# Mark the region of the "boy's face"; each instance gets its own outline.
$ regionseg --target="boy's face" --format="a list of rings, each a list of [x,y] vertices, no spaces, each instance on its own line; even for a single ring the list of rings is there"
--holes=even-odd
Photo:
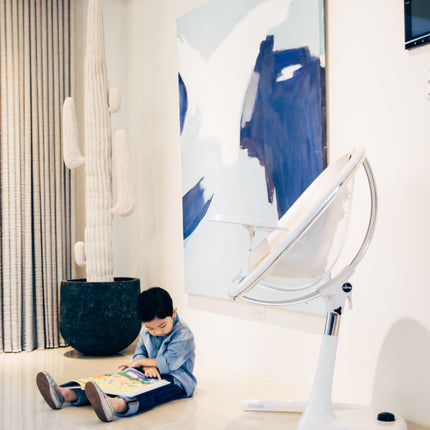
[[[143,322],[148,331],[152,336],[163,337],[170,333],[173,327],[173,321],[176,315],[177,308],[173,308],[173,315],[162,319],[158,318],[154,318],[153,320],[148,322]]]

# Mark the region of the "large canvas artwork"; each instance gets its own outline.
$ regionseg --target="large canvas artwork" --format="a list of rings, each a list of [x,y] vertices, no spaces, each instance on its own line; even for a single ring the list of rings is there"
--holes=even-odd
[[[229,285],[248,259],[249,233],[240,226],[213,222],[209,219],[215,215],[237,215],[275,221],[281,217],[327,164],[325,89],[324,17],[323,0],[210,0],[177,20],[183,201],[183,216],[186,288],[189,293],[226,298]]]

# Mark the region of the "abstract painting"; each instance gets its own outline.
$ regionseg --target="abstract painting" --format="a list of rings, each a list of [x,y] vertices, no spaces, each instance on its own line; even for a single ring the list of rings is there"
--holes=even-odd
[[[246,262],[249,248],[249,233],[239,226],[212,222],[213,215],[233,215],[275,221],[281,217],[307,187],[327,165],[326,128],[324,12],[323,0],[211,0],[177,19],[178,58],[183,201],[183,217],[186,290],[190,293],[225,298],[232,280]]]

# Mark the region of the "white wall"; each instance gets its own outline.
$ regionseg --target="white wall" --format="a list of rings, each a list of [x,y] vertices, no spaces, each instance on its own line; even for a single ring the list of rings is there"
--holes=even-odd
[[[332,154],[338,154],[351,145],[364,145],[376,176],[379,198],[379,215],[375,236],[367,255],[356,274],[355,310],[346,316],[342,332],[349,339],[343,339],[338,358],[338,373],[337,386],[340,392],[355,389],[361,400],[370,398],[379,405],[384,399],[390,404],[399,407],[403,415],[430,424],[430,413],[427,407],[430,399],[430,375],[427,364],[430,357],[430,331],[428,257],[430,203],[429,196],[430,178],[428,165],[430,130],[430,109],[429,92],[430,46],[407,52],[402,47],[404,39],[403,4],[402,0],[364,1],[328,0],[330,149]],[[344,384],[350,378],[352,386]]]
[[[429,91],[430,47],[422,47],[414,51],[405,51],[403,47],[403,4],[401,0],[327,0],[329,148],[331,160],[355,146],[364,146],[376,177],[379,201],[378,223],[373,242],[352,280],[354,287],[354,309],[343,316],[334,386],[335,398],[345,401],[368,403],[397,410],[409,419],[430,425],[430,328],[428,264],[430,174],[428,169],[430,129],[430,102],[426,95]],[[170,290],[183,316],[196,333],[199,357],[210,357],[281,380],[309,391],[312,383],[324,320],[315,316],[266,309],[263,315],[251,307],[208,298],[186,296],[184,292],[182,243],[181,190],[175,18],[205,0],[105,0],[105,23],[110,33],[107,46],[109,69],[125,92],[127,122],[134,159],[139,201],[137,211],[131,218],[117,222],[116,247],[117,275],[135,275],[140,277],[143,286],[162,285]],[[86,0],[78,3],[78,12],[84,10]],[[359,199],[367,197],[359,191]]]

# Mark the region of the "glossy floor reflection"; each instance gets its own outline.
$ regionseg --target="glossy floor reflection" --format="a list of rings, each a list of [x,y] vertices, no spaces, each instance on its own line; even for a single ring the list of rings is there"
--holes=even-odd
[[[295,414],[267,413],[250,413],[241,411],[241,398],[291,399],[304,398],[305,393],[290,390],[280,383],[231,369],[222,368],[216,363],[197,361],[196,374],[199,384],[194,397],[173,402],[156,408],[146,413],[128,418],[119,418],[108,424],[100,422],[90,406],[68,407],[58,411],[51,410],[40,396],[35,383],[36,374],[40,370],[48,370],[59,383],[79,377],[95,375],[115,370],[118,365],[132,356],[135,347],[131,347],[121,353],[110,357],[87,357],[70,348],[62,348],[51,350],[14,354],[0,354],[0,430],[17,430],[90,429],[108,426],[115,429],[166,430],[294,430],[299,416]],[[409,430],[426,430],[426,427],[409,425]]]

